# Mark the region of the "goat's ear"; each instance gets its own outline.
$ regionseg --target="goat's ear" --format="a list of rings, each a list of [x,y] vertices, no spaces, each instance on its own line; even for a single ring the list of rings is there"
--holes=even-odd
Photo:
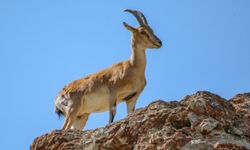
[[[123,24],[126,28],[127,29],[133,33],[137,30],[133,27],[129,25],[125,22],[123,22]]]

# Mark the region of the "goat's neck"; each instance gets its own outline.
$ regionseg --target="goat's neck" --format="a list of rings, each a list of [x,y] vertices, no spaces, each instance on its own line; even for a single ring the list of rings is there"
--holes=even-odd
[[[144,74],[145,73],[146,63],[146,56],[145,52],[146,48],[142,47],[144,46],[139,45],[135,38],[132,38],[132,46],[131,53],[130,62],[133,67],[136,68],[139,72]]]

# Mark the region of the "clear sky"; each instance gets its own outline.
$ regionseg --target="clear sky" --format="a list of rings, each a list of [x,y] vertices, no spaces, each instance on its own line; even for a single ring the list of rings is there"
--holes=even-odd
[[[186,95],[194,93],[199,90],[207,90],[229,99],[236,94],[250,91],[250,0],[209,0],[205,1],[197,0],[173,0],[139,1],[107,0],[103,1],[89,0],[0,0],[0,7],[0,91],[1,97],[0,122],[0,141],[1,149],[22,150],[28,149],[34,138],[55,129],[60,129],[63,123],[63,119],[59,120],[54,112],[54,98],[63,86],[74,80],[107,67],[114,63],[130,58],[130,42],[131,34],[123,27],[122,22],[126,21],[129,25],[139,26],[134,17],[130,14],[122,12],[127,8],[140,10],[144,13],[155,33],[163,42],[163,47],[158,50],[147,50],[147,67],[146,71],[147,85],[139,99],[136,108],[143,107],[157,99],[167,100],[179,100]],[[108,113],[91,114],[85,129],[92,129],[105,126],[108,121]],[[126,117],[126,106],[122,103],[117,109],[116,121]]]

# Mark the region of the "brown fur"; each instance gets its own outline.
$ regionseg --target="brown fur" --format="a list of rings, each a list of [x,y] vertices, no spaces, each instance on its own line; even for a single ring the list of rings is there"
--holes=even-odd
[[[146,84],[145,74],[146,60],[146,56],[145,52],[146,48],[161,48],[161,42],[158,37],[155,36],[152,29],[148,25],[146,19],[139,11],[125,10],[135,15],[141,26],[138,28],[134,28],[124,22],[124,26],[133,33],[132,40],[132,51],[130,59],[116,64],[108,68],[96,73],[87,76],[78,80],[76,80],[64,87],[57,97],[55,103],[57,112],[62,112],[65,116],[65,121],[62,129],[68,129],[72,128],[81,130],[85,125],[88,119],[89,114],[93,112],[102,112],[108,110],[110,115],[109,119],[109,123],[113,122],[113,119],[116,113],[116,105],[125,100],[127,107],[127,112],[130,113],[134,111],[136,102],[139,96],[143,90]]]
[[[104,84],[107,85],[107,84],[111,86],[117,84],[117,82],[122,81],[129,70],[128,69],[131,65],[127,62],[129,61],[124,61],[126,62],[121,62],[114,65],[108,68],[101,71],[87,76],[78,80],[76,80],[64,87],[63,89],[60,93],[61,96],[64,96],[66,94],[71,94],[75,93],[82,94],[87,94],[92,91],[99,87],[96,85],[100,85]]]

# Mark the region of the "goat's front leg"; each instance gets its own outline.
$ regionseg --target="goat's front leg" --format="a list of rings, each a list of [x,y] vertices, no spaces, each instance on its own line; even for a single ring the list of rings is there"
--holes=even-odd
[[[135,108],[135,105],[139,96],[139,94],[138,94],[134,96],[130,99],[126,101],[127,109],[127,113],[129,114],[133,112],[134,112]]]
[[[109,123],[112,123],[116,114],[116,97],[112,95],[110,98],[109,103]]]

